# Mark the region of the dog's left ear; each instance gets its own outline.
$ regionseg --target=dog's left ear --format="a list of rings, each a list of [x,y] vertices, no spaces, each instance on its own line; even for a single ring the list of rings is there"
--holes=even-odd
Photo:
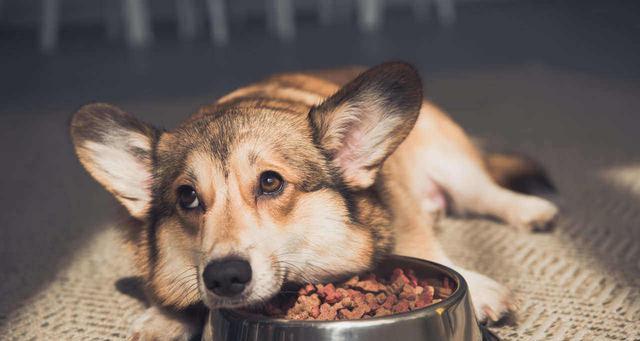
[[[378,172],[383,162],[407,136],[413,127],[418,116],[422,101],[422,87],[419,75],[411,65],[400,62],[389,62],[374,67],[366,71],[340,89],[337,93],[330,97],[324,102],[310,111],[309,118],[317,141],[328,154],[335,166],[341,170],[346,185],[354,189],[362,189],[370,187],[375,181]]]

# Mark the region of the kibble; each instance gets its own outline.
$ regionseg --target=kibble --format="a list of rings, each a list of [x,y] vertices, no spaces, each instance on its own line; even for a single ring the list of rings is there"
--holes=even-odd
[[[281,295],[267,303],[262,312],[268,316],[298,320],[350,320],[384,316],[416,310],[441,301],[451,295],[455,288],[450,278],[434,279],[418,279],[412,270],[396,268],[388,279],[380,278],[373,274],[362,276],[354,276],[339,284],[307,284],[298,290],[296,295]]]

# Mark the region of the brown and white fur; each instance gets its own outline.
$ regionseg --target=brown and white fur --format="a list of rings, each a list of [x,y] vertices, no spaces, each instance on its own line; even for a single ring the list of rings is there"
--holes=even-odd
[[[545,199],[515,192],[497,184],[507,182],[499,164],[519,163],[507,157],[491,161],[474,146],[462,129],[437,107],[424,99],[419,75],[411,65],[392,61],[369,69],[349,68],[319,72],[281,74],[237,90],[203,108],[173,131],[159,130],[108,104],[91,104],[83,107],[72,117],[71,133],[78,157],[89,173],[120,201],[132,217],[126,235],[152,305],[132,326],[132,339],[185,339],[198,332],[206,309],[257,304],[276,294],[285,282],[321,281],[369,269],[390,252],[436,261],[457,269],[467,279],[478,318],[496,320],[513,308],[513,298],[509,290],[486,276],[457,267],[444,253],[434,234],[435,218],[449,205],[456,211],[492,216],[522,230],[545,228],[557,214],[557,208]],[[203,272],[209,263],[229,256],[240,258],[250,263],[252,278],[240,295],[229,297],[217,296],[203,284]],[[260,184],[266,172],[276,172],[283,180],[277,193],[265,193]],[[183,188],[192,189],[198,195],[196,208],[184,208]]]

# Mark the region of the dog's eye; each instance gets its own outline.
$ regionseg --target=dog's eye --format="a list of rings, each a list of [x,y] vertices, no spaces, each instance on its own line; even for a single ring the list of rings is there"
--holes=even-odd
[[[260,179],[260,189],[263,194],[276,194],[278,193],[283,189],[284,181],[280,174],[273,171],[266,171],[261,174]]]
[[[178,198],[180,206],[185,209],[192,209],[196,208],[200,205],[198,197],[196,192],[194,188],[190,186],[184,185],[178,188]]]

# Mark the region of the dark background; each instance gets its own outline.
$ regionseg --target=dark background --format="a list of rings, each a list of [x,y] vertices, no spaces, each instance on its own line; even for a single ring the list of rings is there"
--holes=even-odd
[[[297,14],[297,36],[285,42],[266,32],[260,9],[232,8],[230,42],[225,46],[213,46],[203,31],[191,43],[179,40],[170,9],[158,8],[153,21],[155,42],[145,49],[129,49],[122,39],[107,41],[102,26],[93,20],[91,7],[83,6],[75,17],[71,6],[64,10],[58,49],[46,54],[39,51],[36,25],[38,7],[35,1],[18,4],[7,1],[0,15],[0,211],[0,302],[2,317],[19,298],[26,297],[50,279],[73,254],[74,249],[104,225],[116,211],[117,203],[88,176],[75,159],[67,132],[67,122],[74,111],[89,101],[111,102],[158,126],[170,128],[201,106],[233,89],[274,72],[355,64],[371,65],[390,59],[402,59],[415,64],[424,78],[427,96],[449,111],[469,132],[502,147],[527,151],[543,161],[563,188],[578,188],[586,181],[597,181],[584,173],[640,163],[640,1],[600,1],[578,0],[570,1],[462,1],[457,4],[457,21],[445,28],[432,16],[424,22],[416,22],[409,7],[399,3],[386,9],[384,24],[378,32],[361,33],[348,17],[329,26],[318,25],[314,11],[302,8]],[[635,201],[638,197],[620,194],[621,198]],[[586,195],[579,191],[569,192],[576,196]],[[573,160],[568,172],[567,159]]]

